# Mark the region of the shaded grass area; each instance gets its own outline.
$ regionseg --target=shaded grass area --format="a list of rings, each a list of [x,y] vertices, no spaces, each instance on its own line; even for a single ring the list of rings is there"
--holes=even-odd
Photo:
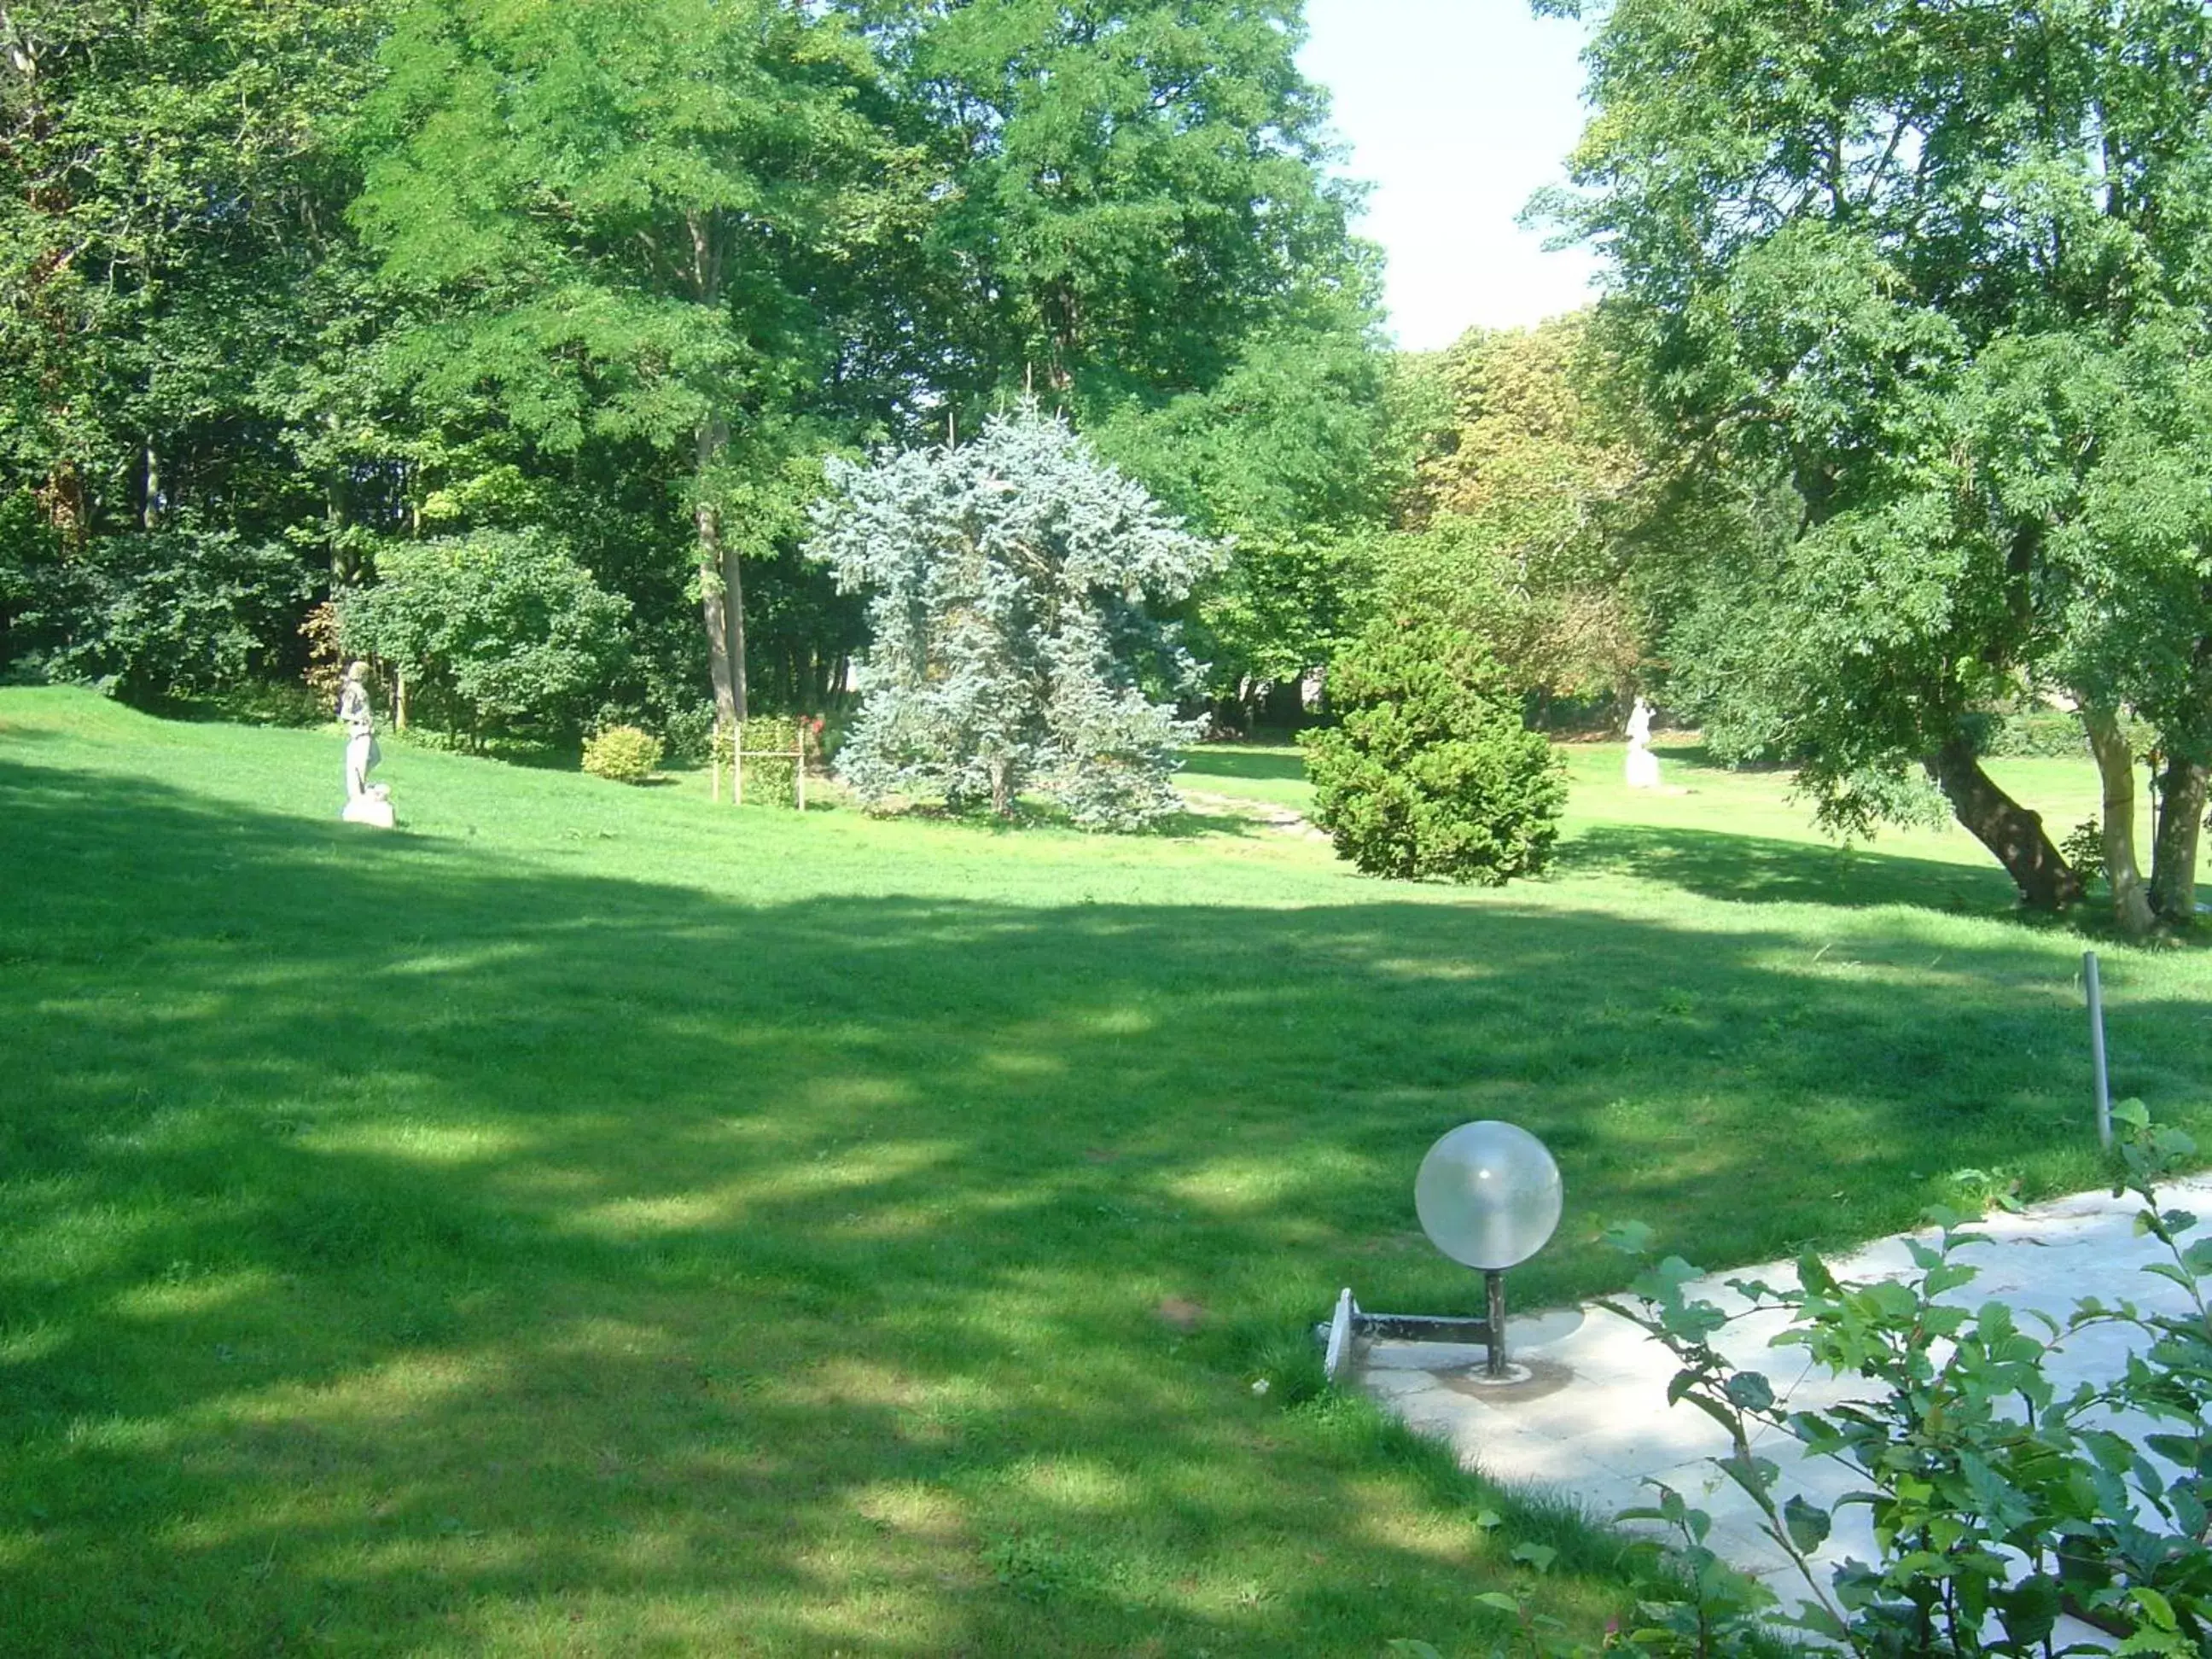
[[[1735,902],[1793,902],[1843,907],[1926,906],[1952,911],[1986,910],[2010,898],[2009,879],[1996,866],[1982,869],[1936,859],[1698,828],[1598,823],[1563,841],[1554,858],[1554,873],[1570,879],[1601,872],[1674,887],[1702,897]]]
[[[1174,780],[1178,787],[1290,806],[1303,811],[1311,807],[1312,791],[1305,778],[1303,752],[1294,745],[1224,743],[1205,744],[1184,752],[1182,768]]]
[[[1798,902],[1847,907],[1914,905],[1947,912],[1996,914],[2014,908],[2015,890],[1986,851],[1957,824],[1884,828],[1872,843],[1841,844],[1814,830],[1808,804],[1794,797],[1788,772],[1735,771],[1717,764],[1696,740],[1678,738],[1657,744],[1666,787],[1656,793],[1628,789],[1624,781],[1622,743],[1557,744],[1571,786],[1553,873],[1571,880],[1603,873],[1680,886],[1702,896],[1735,902]],[[1296,746],[1220,743],[1188,750],[1176,783],[1186,789],[1309,811],[1313,799]],[[1988,763],[1999,783],[2042,815],[2055,837],[2100,813],[2100,784],[2087,757],[1997,759]],[[2073,921],[2093,933],[2102,929],[2099,892]],[[2150,802],[2138,799],[2138,824],[2150,824]],[[2209,837],[2200,856],[2200,883],[2212,853]]]
[[[1510,1115],[1553,1145],[1570,1185],[1559,1243],[1515,1279],[1524,1306],[1614,1285],[1595,1226],[1634,1213],[1712,1266],[1901,1225],[1966,1166],[2008,1168],[2039,1190],[2092,1182],[2072,944],[1982,917],[1801,903],[1783,848],[1653,880],[1602,863],[1547,885],[1476,896],[1348,878],[1308,844],[1220,837],[1129,842],[746,810],[439,756],[394,757],[395,792],[416,832],[379,836],[328,822],[337,751],[304,735],[159,726],[86,700],[0,695],[0,1650],[24,1653],[1358,1653],[1401,1634],[1487,1653],[1499,1632],[1470,1601],[1527,1536],[1570,1544],[1559,1610],[1592,1620],[1620,1594],[1601,1544],[1539,1510],[1486,1537],[1474,1516],[1500,1500],[1355,1406],[1309,1400],[1304,1329],[1346,1282],[1371,1305],[1472,1311],[1480,1288],[1427,1249],[1410,1212],[1410,1170],[1431,1137],[1470,1115]],[[2108,962],[2117,1087],[2203,1130],[2204,958],[2117,953]],[[1699,896],[1733,881],[1759,904]]]

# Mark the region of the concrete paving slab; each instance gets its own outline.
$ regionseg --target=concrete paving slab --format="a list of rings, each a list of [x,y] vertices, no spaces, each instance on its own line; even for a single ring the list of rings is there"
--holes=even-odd
[[[1598,1519],[1650,1501],[1652,1479],[1671,1485],[1713,1516],[1712,1547],[1794,1601],[1803,1595],[1784,1554],[1762,1534],[1756,1507],[1709,1462],[1728,1449],[1723,1431],[1692,1406],[1668,1407],[1665,1389],[1675,1369],[1669,1354],[1632,1324],[1595,1304],[1516,1316],[1508,1321],[1508,1349],[1528,1380],[1502,1389],[1474,1381],[1486,1357],[1475,1346],[1376,1340],[1359,1345],[1355,1374],[1364,1388],[1416,1430],[1448,1441],[1462,1464],[1504,1482],[1571,1498]],[[2165,1253],[2133,1227],[2139,1200],[2100,1191],[2077,1194],[1976,1224],[1986,1242],[1966,1249],[1980,1277],[1948,1298],[1972,1306],[2001,1300],[2020,1318],[2037,1310],[2063,1319],[2085,1297],[2171,1314],[2188,1306],[2179,1288],[2142,1270]],[[1863,1379],[1829,1377],[1797,1349],[1769,1346],[1787,1319],[1771,1311],[1733,1322],[1716,1344],[1735,1365],[1765,1373],[1778,1396],[1801,1407],[1827,1406],[1869,1391]],[[1803,1456],[1793,1440],[1770,1431],[1755,1447],[1784,1470],[1780,1489],[1830,1504],[1863,1485],[1849,1468]],[[2073,1337],[2048,1368],[2062,1392],[2080,1380],[2107,1381],[2124,1368],[2136,1334],[2100,1326]],[[1827,1263],[1838,1277],[1863,1280],[1916,1273],[1907,1242],[1936,1243],[1933,1229],[1882,1239]],[[1762,1280],[1778,1288],[1796,1285],[1795,1265],[1783,1261],[1707,1276],[1688,1291],[1735,1311],[1747,1305],[1728,1280]],[[1823,1569],[1851,1556],[1870,1559],[1874,1548],[1869,1511],[1856,1504],[1836,1513],[1834,1532],[1815,1561]],[[2212,1173],[2173,1183],[2161,1193],[2166,1206],[2212,1213]]]

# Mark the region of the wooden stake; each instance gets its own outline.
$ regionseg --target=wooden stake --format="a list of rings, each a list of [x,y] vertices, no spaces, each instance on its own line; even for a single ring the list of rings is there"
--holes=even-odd
[[[2113,1145],[2105,1025],[2099,963],[2094,951],[2084,951],[2083,966],[2090,1030],[2096,1127],[2100,1146],[2109,1149]]]
[[[802,815],[805,810],[806,727],[803,719],[796,722],[795,728],[797,733],[796,744],[795,797],[797,809]]]
[[[735,726],[732,749],[732,805],[743,805],[743,721]]]

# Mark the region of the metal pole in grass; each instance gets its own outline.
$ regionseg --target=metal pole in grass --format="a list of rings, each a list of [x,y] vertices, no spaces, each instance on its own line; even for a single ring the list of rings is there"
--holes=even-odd
[[[2098,959],[2094,951],[2084,951],[2083,969],[2090,1026],[2097,1129],[2100,1146],[2109,1149],[2112,1143],[2112,1136],[2105,1026]]]

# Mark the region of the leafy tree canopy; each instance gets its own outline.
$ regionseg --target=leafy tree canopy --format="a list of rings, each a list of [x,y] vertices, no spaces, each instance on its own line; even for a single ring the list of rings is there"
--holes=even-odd
[[[1353,195],[1322,173],[1326,98],[1297,72],[1303,7],[1288,0],[1128,0],[1070,6],[1050,0],[910,1],[879,8],[876,32],[905,91],[932,118],[931,148],[947,167],[949,193],[929,232],[933,249],[967,290],[950,303],[948,339],[981,392],[1006,386],[1009,374],[1090,405],[1133,392],[1170,394],[1217,384],[1288,294],[1347,259],[1345,221]]]
[[[1620,368],[1587,311],[1522,331],[1473,331],[1446,351],[1419,359],[1409,370],[1425,386],[1406,399],[1415,426],[1395,515],[1406,531],[1386,544],[1381,584],[1385,607],[1394,612],[1453,618],[1484,639],[1523,690],[1556,696],[1626,696],[1644,674],[1653,615],[1653,562],[1634,557],[1656,511],[1654,484],[1662,471],[1649,435],[1620,392]]]
[[[181,522],[291,553],[319,592],[269,588],[279,612],[374,580],[391,549],[427,537],[550,529],[633,607],[635,662],[617,700],[666,733],[765,706],[815,706],[840,694],[860,635],[857,603],[797,553],[823,453],[969,428],[1029,384],[1211,535],[1237,538],[1238,561],[1205,596],[1183,600],[1196,638],[1233,681],[1304,672],[1343,634],[1360,577],[1358,530],[1377,509],[1369,391],[1379,364],[1373,255],[1346,234],[1357,192],[1328,178],[1324,96],[1296,70],[1303,26],[1295,0],[1115,0],[1071,9],[1030,0],[39,0],[0,9],[0,668],[62,665],[57,646],[105,628],[85,581],[27,586],[33,567],[83,561],[111,571],[155,566],[89,550]],[[252,653],[257,675],[296,672],[297,641]]]
[[[1682,641],[1711,664],[1702,687],[1717,723],[1765,734],[1809,760],[1807,777],[1845,818],[1881,809],[1908,768],[1925,769],[2036,904],[2062,906],[2080,887],[2045,834],[1980,770],[1973,732],[1990,699],[2056,684],[2108,711],[2117,699],[2163,720],[2160,908],[2184,922],[2210,750],[2198,717],[2212,651],[2200,576],[2203,555],[2177,512],[2199,443],[2177,424],[2201,406],[2173,386],[2204,354],[2212,18],[2185,0],[2020,8],[1866,0],[1810,11],[1775,0],[1613,0],[1592,7],[1591,96],[1598,109],[1574,165],[1579,191],[1549,206],[1613,258],[1617,314],[1673,441],[1707,465],[1764,471],[1796,499],[1759,583],[1718,567]],[[2146,514],[2142,493],[2100,484],[2108,464],[2167,504]],[[2121,647],[2122,628],[2156,643]],[[2147,591],[2185,603],[2136,604]]]
[[[501,731],[571,735],[583,726],[627,656],[628,602],[604,590],[559,543],[539,532],[487,532],[403,544],[386,551],[379,583],[350,594],[341,609],[341,637],[347,651],[380,659],[400,670],[415,714],[477,738]]]

